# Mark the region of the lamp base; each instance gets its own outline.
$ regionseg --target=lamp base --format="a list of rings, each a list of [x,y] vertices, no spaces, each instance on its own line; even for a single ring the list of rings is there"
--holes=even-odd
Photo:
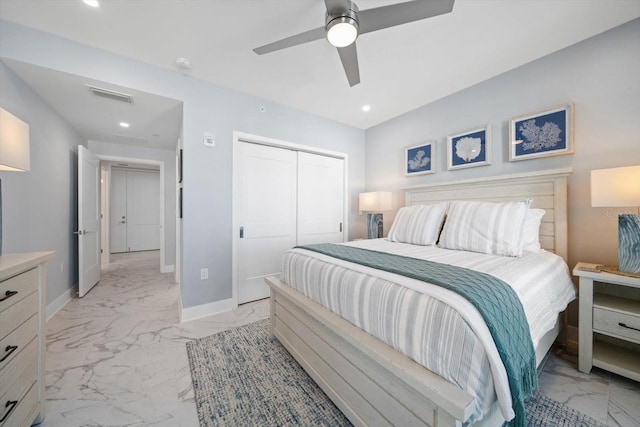
[[[640,273],[640,215],[634,214],[622,214],[618,216],[619,222],[618,226],[619,238],[619,269],[621,272],[634,273]]]
[[[368,238],[371,239],[379,238],[383,237],[383,214],[379,213],[368,213],[367,216]]]

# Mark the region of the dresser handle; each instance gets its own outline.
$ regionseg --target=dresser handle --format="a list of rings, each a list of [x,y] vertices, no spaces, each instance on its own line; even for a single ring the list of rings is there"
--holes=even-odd
[[[621,322],[619,322],[618,325],[625,328],[637,331],[640,331],[640,329],[638,328],[633,327]]]
[[[2,362],[8,358],[18,347],[19,346],[7,346],[5,349],[6,353],[7,352],[0,360],[0,362]]]
[[[3,416],[0,420],[0,423],[4,422],[15,408],[18,402],[19,401],[7,401],[5,407],[5,408],[9,408],[8,410]]]
[[[4,297],[0,299],[0,302],[4,301],[13,296],[17,294],[19,292],[17,291],[9,291],[9,290],[5,292],[5,296]]]

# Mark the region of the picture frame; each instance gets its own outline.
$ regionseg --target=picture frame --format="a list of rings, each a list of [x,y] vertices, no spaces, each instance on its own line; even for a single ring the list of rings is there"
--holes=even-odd
[[[491,143],[490,126],[472,129],[461,133],[447,136],[447,166],[448,170],[454,170],[472,167],[482,166],[491,164]]]
[[[408,147],[405,148],[404,159],[404,172],[405,176],[414,176],[435,173],[435,141],[430,141],[422,144]]]
[[[518,161],[553,156],[573,154],[575,150],[573,135],[573,103],[569,103],[510,119],[509,134],[509,161]]]

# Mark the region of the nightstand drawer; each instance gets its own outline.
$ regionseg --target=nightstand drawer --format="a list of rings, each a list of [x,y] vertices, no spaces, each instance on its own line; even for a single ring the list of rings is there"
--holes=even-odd
[[[600,332],[633,341],[640,344],[640,317],[638,316],[598,307],[593,307],[593,327],[594,331]]]

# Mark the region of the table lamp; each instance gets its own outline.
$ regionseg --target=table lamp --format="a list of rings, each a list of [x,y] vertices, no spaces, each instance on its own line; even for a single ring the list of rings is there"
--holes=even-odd
[[[0,108],[0,171],[30,171],[30,150],[29,125],[24,122],[4,109]],[[0,256],[2,253],[2,203],[1,180],[0,181]]]
[[[629,166],[616,168],[595,170],[591,170],[591,206],[596,207],[640,207],[640,166]],[[625,273],[640,274],[640,209],[638,214],[619,214],[618,222],[619,271]]]
[[[370,239],[383,237],[383,215],[379,212],[390,210],[392,205],[391,200],[392,196],[391,192],[378,191],[378,192],[359,193],[359,212],[368,212],[367,217],[368,238]]]

